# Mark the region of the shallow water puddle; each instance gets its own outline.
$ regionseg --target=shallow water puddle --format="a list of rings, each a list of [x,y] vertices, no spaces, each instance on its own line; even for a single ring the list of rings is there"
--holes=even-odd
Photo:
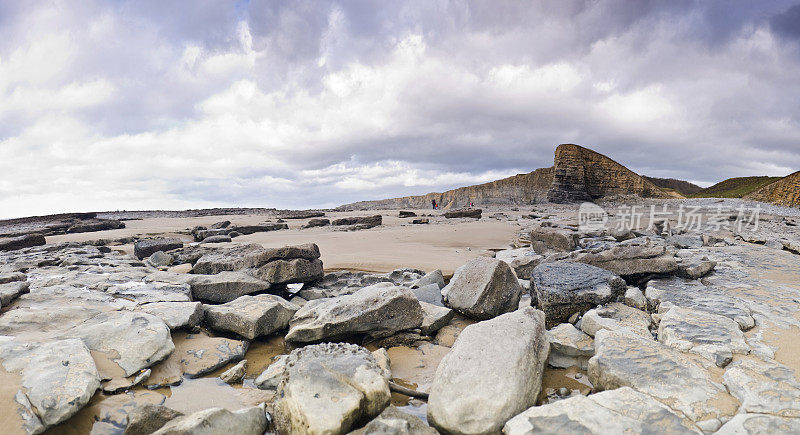
[[[547,404],[562,398],[558,393],[559,389],[566,388],[571,391],[566,397],[570,395],[579,394],[588,395],[591,391],[593,387],[589,381],[587,373],[575,366],[565,369],[552,368],[546,365],[543,375],[541,391],[537,400],[536,405],[542,405]]]

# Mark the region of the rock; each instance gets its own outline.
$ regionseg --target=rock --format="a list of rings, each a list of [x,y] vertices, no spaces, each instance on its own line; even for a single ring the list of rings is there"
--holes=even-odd
[[[246,235],[253,234],[259,232],[265,232],[276,231],[290,228],[284,223],[276,223],[272,224],[268,223],[263,224],[243,226],[236,226],[230,229],[242,235]]]
[[[647,300],[645,296],[639,288],[635,287],[628,287],[624,295],[624,303],[629,306],[637,309],[645,311],[647,308]]]
[[[767,362],[744,360],[728,367],[723,377],[723,382],[733,396],[741,402],[739,412],[780,415],[778,416],[800,418],[800,383],[795,379],[794,370],[786,366],[773,362]]]
[[[738,324],[730,318],[706,312],[678,307],[673,307],[661,317],[658,332],[658,338],[661,343],[679,350],[695,353],[707,358],[721,368],[725,366],[732,360],[732,354],[747,354],[750,350],[740,329]]]
[[[283,375],[288,357],[288,355],[280,355],[274,358],[276,359],[255,379],[254,383],[258,389],[277,389]]]
[[[676,273],[678,276],[689,279],[698,279],[706,275],[715,268],[717,263],[714,261],[704,260],[696,263],[680,264]]]
[[[548,326],[554,326],[565,322],[575,313],[581,314],[598,305],[617,300],[626,290],[625,280],[606,270],[590,265],[566,261],[559,261],[538,265],[532,273],[531,286],[531,297],[545,313]]]
[[[324,274],[322,261],[318,259],[310,260],[300,258],[288,260],[275,260],[267,263],[254,271],[250,272],[253,276],[273,284],[283,284],[310,282],[323,278]]]
[[[517,277],[525,279],[529,278],[534,268],[541,263],[544,258],[543,256],[539,255],[534,251],[527,248],[498,251],[495,256],[498,260],[504,261],[509,264],[516,273]]]
[[[624,328],[636,334],[649,339],[653,338],[649,330],[651,319],[650,315],[647,313],[620,303],[613,303],[590,310],[584,314],[581,320],[581,330],[590,336],[594,337],[599,330],[604,329],[615,331],[620,330]]]
[[[724,240],[715,236],[708,234],[703,234],[701,237],[702,242],[702,246],[714,246],[719,243],[724,242]]]
[[[247,360],[243,360],[238,363],[229,369],[224,372],[220,375],[220,379],[225,382],[229,384],[240,382],[244,377],[246,373],[247,365]]]
[[[420,301],[420,305],[423,311],[423,320],[420,326],[421,333],[424,335],[433,335],[440,329],[450,323],[456,313],[451,309]]]
[[[800,432],[800,419],[760,414],[745,414],[736,415],[726,423],[715,433],[719,435],[764,434],[791,433],[796,433]]]
[[[179,249],[183,247],[183,243],[180,239],[174,238],[160,238],[156,239],[150,239],[138,241],[134,245],[134,255],[140,260],[148,257],[158,251],[162,251],[164,252],[175,249]]]
[[[685,234],[687,235],[673,235],[666,238],[667,244],[674,246],[680,249],[699,248],[703,246],[703,242],[702,238],[695,234],[691,235]]]
[[[612,391],[606,391],[586,396],[579,395],[545,405],[532,407],[507,422],[502,432],[507,435],[515,435],[539,433],[584,433],[588,434],[625,433],[701,433],[696,427],[684,421],[668,407],[648,396],[627,387],[623,387]]]
[[[66,231],[67,234],[78,233],[93,232],[125,228],[125,223],[118,220],[108,219],[93,219],[81,221],[70,226]]]
[[[192,233],[196,242],[202,242],[213,237],[233,237],[229,235],[234,231],[228,228],[218,229],[195,229]]]
[[[436,284],[440,290],[442,288],[446,285],[443,276],[442,271],[437,269],[424,275],[424,276],[413,283],[410,287],[412,289],[420,288],[432,284]]]
[[[203,310],[201,302],[159,302],[140,305],[137,310],[153,315],[161,319],[172,330],[185,328],[190,329],[198,325],[203,317]]]
[[[243,409],[234,412],[221,408],[212,408],[175,418],[152,434],[159,435],[222,434],[253,435],[263,435],[267,428],[268,423],[264,404]]]
[[[274,260],[289,260],[299,258],[314,260],[320,257],[319,249],[316,244],[307,244],[274,248],[267,248],[254,244],[232,246],[226,249],[219,249],[204,255],[198,259],[193,268],[193,273],[210,275],[226,271],[236,271],[259,268]]]
[[[19,272],[14,272],[10,273],[0,273],[0,284],[5,284],[13,282],[17,282],[26,281],[28,276],[23,273]]]
[[[305,284],[298,294],[306,300],[311,300],[334,297],[351,294],[367,286],[383,282],[398,285],[403,285],[402,280],[397,280],[398,276],[390,274],[376,274],[364,272],[342,271],[337,271],[326,274],[322,279],[311,284]],[[439,298],[441,298],[440,291]]]
[[[593,340],[590,336],[579,330],[569,323],[563,323],[548,331],[547,335],[550,343],[550,351],[548,361],[549,365],[556,368],[568,368],[574,366],[583,370],[587,370],[589,358],[594,355],[594,351]]]
[[[394,406],[390,405],[379,415],[364,427],[350,433],[349,435],[377,435],[381,434],[390,435],[438,435],[436,430],[428,426],[419,418],[404,412]]]
[[[147,263],[154,267],[158,268],[167,267],[172,265],[174,260],[173,256],[165,253],[161,251],[157,251],[150,255],[147,260]]]
[[[226,271],[213,275],[187,275],[186,280],[191,288],[192,295],[198,299],[219,303],[224,303],[232,301],[242,296],[265,291],[271,287],[270,283],[260,279],[241,272],[230,272]]]
[[[59,340],[45,343],[28,343],[11,339],[0,341],[0,361],[6,372],[20,372],[22,388],[18,394],[17,402],[28,406],[27,426],[31,428],[52,426],[68,419],[88,403],[94,393],[100,386],[100,381],[94,361],[88,349],[80,340],[74,339]]]
[[[124,376],[129,376],[166,358],[174,349],[169,328],[161,319],[153,315],[141,312],[112,311],[95,315],[82,323],[67,330],[60,335],[64,338],[80,338],[90,350],[105,357],[124,371]]]
[[[149,435],[156,431],[172,420],[183,415],[183,413],[174,410],[165,406],[156,404],[147,404],[138,406],[127,413],[127,424],[125,430],[124,435]]]
[[[482,209],[464,209],[460,210],[449,211],[444,213],[444,217],[449,219],[454,218],[472,218],[481,219]]]
[[[416,219],[412,220],[412,224],[429,224],[429,218],[418,218],[420,219]]]
[[[423,312],[420,304],[408,288],[395,286],[386,282],[366,287],[350,295],[311,301],[300,309],[289,322],[290,328],[285,340],[299,342],[311,342],[325,340],[335,340],[354,335],[368,335],[376,338],[389,336],[399,331],[416,328],[422,324]]]
[[[410,211],[399,211],[398,217],[403,218],[415,217],[418,215],[414,212]]]
[[[423,302],[441,307],[445,307],[442,301],[442,295],[441,288],[436,284],[430,284],[417,288],[411,290],[417,299],[421,302]]]
[[[616,246],[596,252],[581,252],[574,256],[574,261],[584,263],[603,268],[623,277],[651,274],[670,274],[679,268],[674,256],[668,253],[663,245],[655,244],[650,238],[638,238],[623,242]]]
[[[485,257],[478,257],[471,260],[456,270],[450,282],[442,291],[444,304],[468,317],[480,320],[489,319],[504,313],[516,310],[522,293],[522,289],[518,282],[516,277],[508,264],[496,259]]]
[[[326,216],[324,212],[309,210],[289,210],[283,211],[279,214],[279,219],[304,219],[320,217]]]
[[[228,235],[214,235],[216,236],[211,236],[207,237],[202,240],[203,243],[227,243],[232,241],[232,238]]]
[[[571,251],[576,249],[579,234],[574,231],[565,229],[540,227],[535,229],[530,232],[530,239],[532,244],[535,242],[541,242],[541,246],[547,249],[562,252]]]
[[[229,339],[221,337],[202,337],[198,335],[192,334],[187,336],[187,341],[181,354],[177,355],[182,370],[185,375],[190,378],[197,378],[212,372],[234,361],[238,361],[244,358],[248,347],[248,342]],[[197,345],[194,345],[192,337],[196,335],[199,339]]]
[[[20,236],[7,238],[0,238],[0,251],[9,251],[38,246],[45,245],[46,241],[44,236],[40,234],[28,234]]]
[[[192,300],[190,286],[186,284],[175,284],[159,282],[129,282],[118,285],[115,285],[107,289],[106,293],[142,304],[157,302],[188,302]]]
[[[285,329],[298,308],[279,296],[262,294],[254,296],[245,295],[223,305],[205,305],[205,322],[214,330],[234,332],[245,338],[250,339],[271,334],[276,331]]]
[[[306,225],[302,228],[309,228],[326,226],[330,225],[330,220],[328,219],[310,219]]]
[[[26,281],[12,281],[4,284],[0,284],[0,306],[9,306],[13,300],[23,294],[29,293],[30,284]]]
[[[741,299],[729,295],[716,288],[706,286],[696,281],[686,281],[677,277],[670,279],[656,279],[648,282],[645,294],[651,305],[660,313],[668,311],[671,307],[676,306],[709,312],[731,318],[739,324],[740,329],[747,330],[756,325],[750,309]]]
[[[211,229],[221,229],[229,227],[231,223],[229,220],[219,222],[215,223],[210,226]]]
[[[362,347],[350,344],[323,343],[296,349],[288,357],[283,377],[278,387],[274,409],[275,427],[279,433],[305,433],[309,434],[346,433],[356,422],[370,419],[378,415],[388,406],[390,398],[389,386],[372,354]]]
[[[657,342],[626,331],[599,330],[595,337],[595,356],[589,360],[589,380],[597,391],[610,390],[627,386],[667,404],[673,409],[681,412],[695,422],[733,414],[736,410],[736,403],[727,393],[723,386],[713,381],[709,372],[700,367],[680,352]]]
[[[375,215],[373,216],[351,217],[342,218],[334,220],[330,223],[335,226],[350,225],[355,225],[364,228],[370,228],[376,226],[382,225],[382,215]]]
[[[444,433],[497,433],[508,420],[534,404],[541,388],[542,376],[549,349],[549,343],[546,336],[544,313],[532,308],[526,308],[466,327],[459,336],[451,351],[440,362],[430,389],[428,404],[428,422]]]

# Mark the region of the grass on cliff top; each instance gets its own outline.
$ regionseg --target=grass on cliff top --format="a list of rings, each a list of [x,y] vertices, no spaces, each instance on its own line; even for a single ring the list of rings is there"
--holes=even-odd
[[[702,190],[699,192],[689,196],[692,198],[740,198],[780,179],[783,177],[752,176],[750,177],[738,177],[728,179]]]

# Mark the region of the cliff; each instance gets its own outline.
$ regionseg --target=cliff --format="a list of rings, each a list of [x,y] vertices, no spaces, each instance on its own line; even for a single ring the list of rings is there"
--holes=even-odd
[[[649,181],[661,189],[674,191],[682,195],[687,196],[697,193],[703,190],[703,188],[692,183],[686,181],[669,178],[660,178],[644,176],[642,177]]]
[[[789,207],[800,207],[800,170],[793,173],[761,188],[745,196],[744,198],[757,201],[773,203],[779,205]]]
[[[609,195],[635,195],[652,198],[669,198],[674,196],[662,190],[649,181],[604,155],[580,146],[572,144],[562,144],[557,147],[555,153],[553,182],[547,194],[548,201],[559,203],[564,203],[582,201],[587,201]]]
[[[413,196],[371,201],[363,201],[341,206],[337,209],[388,209],[411,208],[422,209],[431,207],[431,200],[435,199],[442,209],[446,209],[463,207],[473,201],[476,205],[505,204],[530,204],[546,200],[546,193],[552,181],[552,167],[550,168],[542,168],[526,174],[519,174],[511,177],[482,184],[459,188],[440,193],[436,192],[418,196]]]

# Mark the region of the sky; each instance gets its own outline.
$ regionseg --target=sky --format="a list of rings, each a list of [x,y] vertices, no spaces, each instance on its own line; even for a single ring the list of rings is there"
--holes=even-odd
[[[0,218],[70,211],[177,209],[225,206],[295,208],[329,207],[360,200],[419,194],[489,181],[553,165],[553,151],[559,143],[576,143],[601,152],[641,174],[690,180],[704,186],[738,175],[785,175],[800,169],[800,1],[684,1],[571,0],[545,1],[288,1],[158,0],[118,1],[0,0]]]

